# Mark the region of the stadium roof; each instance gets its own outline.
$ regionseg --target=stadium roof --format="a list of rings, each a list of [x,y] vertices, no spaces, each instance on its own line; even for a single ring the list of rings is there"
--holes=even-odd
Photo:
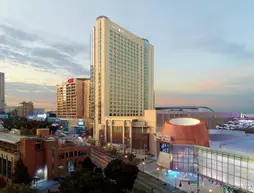
[[[179,111],[202,111],[201,109],[205,110],[209,112],[213,112],[215,111],[210,108],[205,106],[165,106],[163,107],[155,107],[156,110],[164,110]]]

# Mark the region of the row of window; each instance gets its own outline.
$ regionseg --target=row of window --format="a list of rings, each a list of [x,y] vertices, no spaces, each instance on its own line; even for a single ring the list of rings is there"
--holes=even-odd
[[[0,174],[9,178],[13,177],[12,176],[12,161],[6,160],[8,159],[0,158]]]
[[[59,160],[66,158],[70,158],[78,156],[83,156],[87,154],[86,151],[82,150],[80,151],[69,152],[61,153],[59,155]]]

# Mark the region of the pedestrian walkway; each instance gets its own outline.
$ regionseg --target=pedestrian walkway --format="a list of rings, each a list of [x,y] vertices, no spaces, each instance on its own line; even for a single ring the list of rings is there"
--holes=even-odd
[[[32,187],[36,189],[41,193],[47,192],[48,190],[49,189],[54,188],[59,185],[59,183],[55,181],[51,180],[41,180],[32,185]]]
[[[180,173],[179,172],[171,171],[169,172],[161,170],[157,171],[157,163],[155,160],[154,162],[142,164],[139,165],[140,170],[166,183],[176,187],[189,193],[194,192],[196,193],[198,188],[197,183],[197,176],[192,174],[188,174],[183,182],[182,178],[183,179]],[[201,183],[200,183],[199,187],[200,193],[209,193],[210,188],[211,189],[213,193],[221,193],[223,192],[222,188],[215,185],[206,180]],[[193,182],[189,186],[188,182],[189,180]],[[181,187],[178,186],[181,184]]]

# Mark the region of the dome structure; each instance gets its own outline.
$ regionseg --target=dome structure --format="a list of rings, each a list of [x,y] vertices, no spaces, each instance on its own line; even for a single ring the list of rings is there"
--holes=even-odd
[[[183,144],[196,145],[209,147],[209,138],[208,129],[206,126],[205,122],[196,118],[188,117],[183,117],[179,118],[175,118],[169,119],[164,123],[161,133],[162,135],[166,135],[170,137],[173,144]]]

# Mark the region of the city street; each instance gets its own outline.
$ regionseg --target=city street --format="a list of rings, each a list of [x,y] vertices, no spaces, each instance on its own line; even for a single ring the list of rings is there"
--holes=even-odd
[[[138,177],[135,182],[135,187],[136,187],[150,193],[150,192],[157,193],[178,193],[182,192],[182,191],[175,189],[174,186],[169,185],[158,179],[152,176],[147,174],[140,171],[138,175]]]
[[[143,164],[139,166],[140,169],[146,173],[164,182],[173,186],[175,186],[184,191],[189,193],[194,192],[196,193],[197,191],[197,183],[189,185],[187,182],[182,182],[181,185],[183,186],[179,187],[181,176],[179,172],[175,172],[173,171],[167,174],[165,173],[167,172],[157,171],[157,162],[155,161],[152,162]],[[223,192],[221,188],[216,186],[215,184],[211,184],[206,180],[202,183],[200,183],[199,190],[200,188],[200,193],[209,193],[210,188],[211,189],[213,193],[221,193]],[[186,178],[192,181],[197,181],[197,177],[191,174],[189,174]]]

